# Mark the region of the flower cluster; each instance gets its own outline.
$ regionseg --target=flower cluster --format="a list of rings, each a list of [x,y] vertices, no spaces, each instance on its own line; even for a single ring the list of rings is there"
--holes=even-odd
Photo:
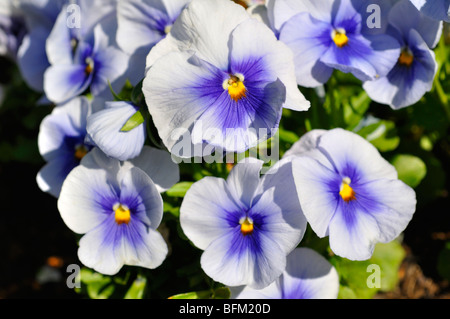
[[[432,50],[436,45],[442,30],[442,22],[418,11],[411,2],[416,6],[422,5],[422,9],[429,8],[437,11],[438,4],[433,1],[411,1],[406,0],[394,1],[366,1],[340,0],[318,1],[268,0],[266,6],[266,10],[259,13],[281,40],[293,50],[295,57],[297,83],[302,86],[315,87],[327,82],[335,69],[347,73],[351,73],[364,83],[364,87],[370,97],[377,102],[389,105],[393,108],[397,109],[414,104],[431,88],[437,68]],[[384,14],[379,16],[377,22],[366,16],[370,4],[375,5],[378,10],[383,10]]]
[[[286,111],[300,116],[316,106],[306,98],[306,90],[325,86],[335,72],[348,73],[358,80],[371,100],[398,109],[413,105],[431,90],[438,68],[433,50],[440,39],[443,21],[449,21],[449,1],[377,0],[283,0],[247,1],[242,5],[230,0],[75,0],[23,1],[17,3],[5,24],[0,12],[0,50],[13,56],[26,83],[42,95],[41,102],[51,104],[54,110],[41,121],[38,139],[39,151],[46,163],[37,175],[37,183],[41,190],[55,196],[60,214],[68,228],[80,235],[78,257],[84,265],[106,275],[115,275],[126,265],[153,269],[161,266],[169,254],[170,238],[164,238],[158,229],[164,219],[165,192],[185,177],[171,156],[189,158],[197,155],[180,146],[189,135],[188,149],[201,148],[200,157],[216,154],[243,153],[275,136]],[[179,204],[179,226],[188,241],[202,251],[200,265],[207,277],[231,289],[231,298],[338,298],[339,276],[334,266],[322,255],[310,248],[302,247],[309,226],[318,238],[328,237],[330,253],[352,260],[367,260],[372,257],[376,244],[392,242],[405,230],[416,209],[416,195],[413,189],[400,180],[396,170],[368,140],[349,130],[335,128],[311,130],[300,138],[277,163],[261,174],[265,162],[249,157],[239,161],[225,173],[186,179],[192,183]],[[371,16],[367,9],[373,3],[380,12],[380,16]]]

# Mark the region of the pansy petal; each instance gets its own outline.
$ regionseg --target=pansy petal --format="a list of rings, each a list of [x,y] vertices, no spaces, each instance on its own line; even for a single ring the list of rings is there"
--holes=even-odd
[[[259,192],[262,192],[261,199],[266,198],[267,201],[270,197],[265,196],[266,191],[267,192],[273,191],[273,198],[269,200],[269,203],[263,204],[265,202],[259,199],[257,204],[255,206],[261,206],[261,210],[265,204],[269,209],[264,211],[270,211],[270,207],[274,206],[273,209],[275,211],[279,210],[283,220],[288,224],[290,229],[297,233],[295,238],[291,238],[289,241],[293,243],[302,239],[305,231],[307,222],[300,205],[292,172],[292,160],[288,158],[279,161],[264,174],[261,179]],[[290,247],[286,249],[290,251]],[[287,243],[285,247],[289,246]]]
[[[382,178],[393,179],[397,179],[397,173],[394,167],[382,157],[376,148],[372,144],[367,142],[364,138],[354,133],[338,128],[332,130],[321,136],[318,146],[332,161],[335,168],[340,174],[353,176],[346,176],[350,178],[354,177],[358,179],[361,183],[368,180],[378,179]],[[356,166],[358,169],[354,170]]]
[[[45,40],[48,35],[48,31],[38,27],[36,30],[32,30],[29,34],[25,35],[17,54],[18,60],[18,64],[21,74],[29,87],[38,92],[44,92],[44,74],[46,70],[50,65],[45,51]]]
[[[216,239],[210,244],[201,256],[201,265],[206,274],[215,280],[229,286],[234,286],[247,285],[253,288],[259,289],[267,286],[277,278],[284,270],[286,263],[286,259],[285,254],[274,240],[261,231],[260,236],[254,237],[255,233],[249,236],[243,236],[238,228],[222,236]]]
[[[178,48],[186,50],[187,49],[196,51],[200,58],[224,70],[227,70],[229,52],[228,41],[228,37],[218,36],[218,34],[227,35],[239,24],[245,20],[249,19],[249,15],[242,6],[229,1],[220,1],[198,0],[190,3],[182,12],[171,30],[172,38],[176,39]],[[218,18],[218,15],[226,17],[226,19]]]
[[[58,209],[65,224],[73,231],[80,234],[85,233],[96,227],[106,218],[105,209],[102,205],[102,200],[107,196],[111,196],[115,194],[115,190],[108,186],[108,174],[106,170],[96,168],[92,169],[80,165],[73,169],[64,182],[58,201]],[[89,157],[90,153],[84,157]]]
[[[162,236],[158,231],[151,229],[146,229],[142,223],[129,221],[129,224],[125,224],[117,225],[114,219],[114,215],[112,213],[103,223],[83,236],[79,243],[78,256],[81,262],[88,267],[92,268],[98,272],[108,275],[113,275],[119,272],[123,265],[127,265],[138,266],[153,269],[161,265],[167,254],[168,250],[167,245]]]
[[[149,70],[144,80],[143,87],[143,91],[148,108],[160,136],[167,148],[171,151],[179,137],[171,135],[177,130],[189,130],[194,122],[217,98],[217,92],[223,92],[222,84],[223,80],[220,70],[211,70],[212,66],[200,60],[188,52],[173,52],[159,59]]]
[[[46,51],[48,59],[51,64],[69,64],[72,62],[73,48],[71,42],[72,39],[70,30],[71,30],[68,26],[68,10],[65,6],[61,11],[49,36],[46,42]]]
[[[327,50],[328,46],[331,41],[330,34],[330,25],[314,18],[309,13],[303,12],[294,16],[284,24],[280,32],[280,40],[287,44],[294,54],[297,83],[302,86],[309,87],[314,87],[325,83],[330,77],[332,72],[332,68],[326,66],[318,60]],[[301,31],[298,27],[302,26]]]
[[[400,44],[395,38],[388,35],[381,34],[381,35],[370,36],[370,35],[365,38],[369,39],[372,50],[372,54],[369,56],[367,58],[375,68],[377,73],[375,77],[378,78],[384,76],[394,67],[397,62],[400,55]]]
[[[129,61],[129,56],[120,50],[110,46],[111,47],[103,48],[96,52],[94,59],[96,63],[93,68],[97,67],[91,86],[91,92],[95,95],[100,95],[109,90],[108,81],[112,86],[114,90],[118,89],[117,85],[123,85],[125,81],[122,77],[125,73],[128,67]]]
[[[301,210],[296,192],[287,187],[271,187],[261,195],[253,205],[249,214],[251,216],[257,215],[262,217],[264,221],[264,233],[277,243],[282,251],[287,255],[299,244],[306,230],[306,220]],[[284,198],[279,193],[286,190],[291,195]],[[295,204],[289,204],[281,201],[285,199],[292,201]],[[294,187],[293,182],[287,184]],[[289,164],[285,168],[290,170]]]
[[[112,243],[105,240],[105,234],[109,234],[112,238],[117,230],[115,226],[114,215],[109,215],[104,222],[91,230],[82,237],[79,242],[78,257],[83,264],[88,267],[93,269],[98,272],[108,275],[113,275],[119,272],[125,262],[122,260],[119,249],[113,250],[112,247]]]
[[[171,188],[174,184],[178,182],[180,178],[180,170],[177,164],[171,159],[171,155],[166,151],[148,146],[144,146],[139,156],[130,160],[133,165],[138,167],[144,171],[154,182],[159,192],[163,192]]]
[[[228,188],[226,181],[222,179],[213,177],[206,177],[201,180],[193,184],[187,192],[180,208],[180,221],[183,231],[190,240],[200,249],[206,249],[211,242],[227,233],[231,226],[227,219],[234,214],[241,211],[240,205],[236,203]]]
[[[356,200],[349,203],[339,200],[338,207],[329,225],[330,247],[334,253],[342,257],[352,260],[367,260],[372,256],[375,245],[379,241],[380,230],[376,220],[373,215],[369,212],[367,208],[362,205]]]
[[[406,106],[410,102],[402,101],[400,105],[393,105],[394,99],[399,92],[400,87],[391,82],[388,76],[385,76],[375,80],[369,81],[363,83],[363,87],[366,92],[371,99],[379,103],[389,105],[394,108],[398,108],[401,104]],[[393,69],[390,73],[392,74],[395,70]],[[400,75],[399,80],[402,78]],[[403,83],[403,79],[402,81],[399,83]]]
[[[163,8],[158,8],[158,2],[135,0],[130,1],[118,1],[118,20],[117,41],[121,49],[125,52],[131,55],[141,48],[145,48],[149,53],[151,47],[163,38],[163,36],[158,28],[159,24],[169,17],[164,16]]]
[[[52,160],[62,155],[66,155],[68,151],[64,146],[66,136],[76,136],[80,134],[75,127],[73,127],[71,119],[67,114],[57,114],[58,112],[55,114],[51,114],[45,117],[41,122],[38,137],[38,147],[40,153],[46,161]],[[72,156],[73,154],[67,154]]]
[[[155,45],[151,49],[146,58],[146,67],[145,74],[149,69],[159,58],[163,57],[169,53],[181,51],[181,50],[178,46],[178,41],[173,37],[170,32],[165,38],[161,40]]]
[[[195,144],[199,144],[205,142],[227,151],[231,151],[241,153],[252,147],[255,147],[260,141],[269,139],[276,131],[282,114],[282,106],[286,98],[286,88],[280,80],[269,83],[260,82],[249,79],[246,83],[246,96],[235,102],[219,83],[220,74],[218,74],[214,90],[206,93],[212,97],[214,93],[218,98],[207,108],[194,125],[192,132],[192,139]],[[254,63],[255,69],[258,69]]]
[[[283,107],[299,111],[307,110],[310,106],[310,104],[298,89],[295,77],[292,51],[283,43],[277,40],[272,31],[263,24],[253,19],[250,19],[243,22],[236,27],[231,34],[231,52],[232,60],[241,63],[247,61],[249,56],[257,56],[263,58],[265,67],[264,72],[269,78],[271,76],[270,82],[274,82],[277,78],[286,86],[286,100]],[[249,47],[247,43],[255,43]]]
[[[364,190],[369,201],[378,201],[377,209],[370,214],[376,219],[380,232],[380,242],[389,242],[397,238],[406,227],[410,221],[415,211],[416,205],[416,196],[414,190],[399,180],[377,180],[375,181],[364,184]]]
[[[432,1],[422,0],[411,0],[412,3],[422,12],[426,15],[436,20],[442,20],[446,22],[450,22],[450,2],[447,0],[436,0]]]
[[[254,196],[256,190],[260,182],[260,172],[263,165],[263,161],[255,159],[248,158],[244,161],[242,161],[235,165],[229,174],[227,179],[227,183],[229,186],[230,191],[236,199],[246,205],[246,209],[249,209],[252,205],[252,200]]]
[[[46,116],[41,122],[38,137],[38,144],[39,152],[46,161],[51,161],[55,159],[63,160],[66,157],[70,162],[74,157],[76,144],[82,144],[86,133],[85,129],[87,116],[91,113],[91,106],[88,100],[84,97],[79,97],[73,99],[66,103],[58,106],[53,109],[52,113]]]
[[[298,248],[288,255],[286,269],[282,277],[284,294],[286,299],[337,299],[339,288],[339,277],[335,268],[322,256],[312,249],[308,248]]]
[[[278,289],[277,280],[268,286],[264,288],[260,289],[254,289],[247,286],[228,287],[231,294],[230,299],[283,299],[281,291]]]
[[[56,158],[52,160],[42,167],[38,173],[36,179],[36,181],[41,191],[46,192],[57,198],[59,196],[63,182],[72,169],[78,165],[74,158],[72,160],[69,156],[69,161],[64,158]]]
[[[116,158],[123,161],[133,158],[139,155],[143,147],[146,137],[145,123],[127,132],[120,131],[131,116],[135,114],[137,110],[135,106],[129,103],[123,102],[108,102],[106,108],[89,116],[86,129],[92,140],[99,148],[109,156]]]
[[[130,207],[134,207],[134,211],[133,214],[148,227],[155,230],[159,225],[162,219],[163,211],[163,202],[161,196],[157,190],[155,185],[149,176],[138,167],[123,166],[118,173],[118,180],[120,180],[120,203]]]
[[[288,255],[286,269],[280,277],[274,282],[265,288],[257,290],[247,287],[242,287],[230,288],[233,299],[331,299],[337,299],[339,288],[339,277],[335,268],[322,256],[315,251],[309,248],[297,248]]]
[[[301,136],[301,138],[291,146],[291,148],[287,150],[283,156],[284,159],[290,156],[298,156],[304,153],[312,150],[317,148],[319,139],[323,134],[327,132],[327,130],[319,129],[315,129],[308,132]]]
[[[330,46],[328,50],[323,55],[320,60],[322,62],[328,66],[339,70],[345,73],[351,73],[359,79],[363,81],[374,79],[377,74],[377,72],[374,65],[368,61],[367,57],[370,57],[373,53],[368,40],[360,35],[353,35],[351,38],[349,35],[349,44],[341,48],[335,45]]]
[[[403,35],[408,35],[409,31],[413,29],[419,32],[420,35],[430,48],[434,48],[439,40],[442,33],[442,22],[431,18],[417,11],[412,2],[407,0],[401,0],[396,3],[389,12],[389,23],[399,30]],[[432,7],[431,1],[428,1],[427,7]]]
[[[85,66],[81,65],[63,64],[59,65],[53,65],[48,68],[44,75],[44,90],[50,100],[56,103],[61,103],[84,92],[89,86],[92,76],[93,75],[86,75],[85,70]]]
[[[144,230],[142,233],[146,235],[143,238],[143,246],[139,249],[137,262],[126,261],[126,264],[139,266],[147,268],[152,269],[159,267],[165,259],[168,253],[168,246],[160,232],[149,228],[146,234]],[[136,248],[129,243],[131,249]]]
[[[332,188],[338,177],[335,172],[313,158],[303,156],[292,160],[292,170],[296,187],[302,210],[308,222],[316,234],[321,238],[328,235],[328,228],[330,221],[333,217],[337,208],[336,197],[339,194]]]
[[[266,5],[268,7],[269,15],[269,19],[272,23],[272,27],[276,30],[280,30],[285,22],[298,13],[304,12],[308,12],[315,18],[325,22],[332,23],[332,16],[335,10],[335,1],[331,0],[305,0],[301,1],[291,0],[267,0]]]
[[[389,13],[391,9],[394,4],[394,2],[390,0],[351,0],[351,4],[356,11],[360,14],[363,22],[367,22],[361,24],[361,33],[365,35],[385,34],[389,23],[388,19]]]
[[[166,9],[169,16],[173,18],[177,17],[180,13],[186,6],[191,0],[175,0],[169,1],[165,0],[164,2],[163,0]]]
[[[419,101],[425,93],[431,90],[434,78],[437,71],[437,64],[435,60],[435,55],[433,51],[429,49],[427,45],[416,30],[409,30],[408,44],[414,56],[414,62],[409,68],[398,64],[383,78],[373,81],[364,82],[363,87],[374,101],[389,105],[394,109],[399,109],[413,104]]]

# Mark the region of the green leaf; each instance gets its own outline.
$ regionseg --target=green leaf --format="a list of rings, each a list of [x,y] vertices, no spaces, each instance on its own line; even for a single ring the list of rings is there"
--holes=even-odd
[[[373,264],[379,265],[381,272],[381,286],[380,290],[386,292],[393,290],[398,282],[398,271],[403,260],[406,254],[404,249],[399,242],[395,240],[387,244],[381,243],[377,244],[376,248],[372,257],[370,260]]]
[[[284,142],[286,143],[293,144],[299,140],[299,136],[296,134],[294,132],[285,130],[286,129],[279,128],[277,132],[279,135],[279,139]]]
[[[163,209],[164,213],[169,213],[175,217],[176,218],[178,218],[180,213],[180,207],[174,207],[166,201],[164,201],[163,205]]]
[[[209,291],[203,291],[193,292],[183,293],[171,296],[169,299],[209,299],[209,298],[211,295],[211,291],[207,290]]]
[[[374,145],[379,151],[384,152],[395,150],[398,146],[400,142],[400,138],[396,132],[395,123],[391,121],[383,120],[377,120],[377,121],[361,128],[357,133],[366,139]]]
[[[215,290],[207,290],[191,292],[178,294],[173,296],[169,297],[169,299],[229,299],[231,295],[231,293],[229,289],[225,287],[222,287]]]
[[[357,299],[357,297],[355,293],[350,287],[346,286],[340,285],[338,296],[338,299]]]
[[[139,275],[134,281],[131,286],[128,290],[124,297],[124,299],[142,299],[144,295],[146,286],[147,284],[147,279],[144,277]]]
[[[127,79],[119,94],[119,97],[124,101],[131,101],[131,98],[132,92],[134,88],[130,81]]]
[[[376,245],[373,255],[369,260],[361,261],[353,261],[337,256],[330,257],[330,262],[334,265],[340,277],[340,289],[338,297],[346,299],[354,298],[363,299],[367,299],[372,298],[378,291],[389,291],[394,288],[398,281],[398,271],[401,263],[405,255],[405,252],[400,243],[396,241],[385,244],[380,243]],[[376,275],[375,271],[370,267],[374,267],[379,270],[379,287],[375,287],[369,286],[370,276]]]
[[[111,277],[105,276],[90,269],[82,268],[80,274],[81,282],[86,285],[86,289],[88,296],[92,299],[108,299],[114,292],[115,286]]]
[[[138,110],[135,114],[131,116],[121,129],[122,132],[128,132],[140,125],[144,123],[145,119],[144,115],[142,114],[141,110]]]
[[[172,197],[184,197],[189,188],[192,186],[193,182],[182,182],[175,184],[172,188],[166,191],[166,195]]]
[[[344,113],[344,119],[347,125],[347,130],[351,130],[357,126],[360,122],[363,117],[370,106],[371,100],[365,91],[361,91],[358,95],[353,95],[348,99],[343,101]]]
[[[348,299],[348,295],[351,291],[355,298],[362,299],[368,299],[373,297],[377,291],[377,289],[370,289],[367,285],[367,279],[370,274],[367,271],[367,267],[371,264],[368,260],[364,261],[353,261],[337,256],[333,256],[330,261],[336,269],[340,277],[340,281],[341,285],[339,295],[345,295]]]
[[[427,168],[424,162],[419,158],[415,156],[406,154],[398,154],[391,160],[391,164],[395,167],[398,173],[398,178],[404,182],[408,185],[413,188],[417,187],[426,175],[427,173]]]

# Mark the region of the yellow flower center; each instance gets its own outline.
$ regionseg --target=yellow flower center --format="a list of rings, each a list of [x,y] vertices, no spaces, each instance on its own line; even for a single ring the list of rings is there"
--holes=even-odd
[[[240,222],[241,226],[241,232],[244,236],[249,235],[253,232],[254,227],[253,226],[253,221],[248,217],[244,218],[246,219],[242,218]]]
[[[171,29],[172,29],[173,25],[169,24],[170,25],[166,25],[164,29],[164,33],[166,34],[170,33]]]
[[[92,58],[88,57],[85,61],[86,65],[85,70],[85,74],[88,75],[92,73],[94,69],[94,60]]]
[[[114,205],[113,209],[115,213],[115,220],[117,224],[124,224],[122,223],[128,224],[131,218],[131,214],[129,208],[125,205],[119,204],[115,204],[117,205]]]
[[[414,58],[413,53],[406,49],[402,50],[402,51],[398,60],[399,65],[400,64],[408,67],[411,66],[414,60]]]
[[[347,45],[349,41],[349,40],[344,29],[338,28],[340,29],[333,30],[332,34],[332,38],[337,47],[341,48]]]
[[[239,74],[235,74],[237,75],[230,75],[230,78],[224,81],[223,86],[224,89],[228,90],[228,92],[231,98],[236,102],[240,100],[241,98],[246,97],[246,88],[244,84],[244,79],[243,75]]]
[[[75,151],[74,156],[76,159],[81,160],[88,152],[89,151],[85,145],[81,144],[75,147]]]
[[[349,184],[350,184],[350,179],[348,178],[344,178],[342,183],[341,186],[339,194],[344,201],[348,203],[349,202],[356,199],[354,190],[353,189]]]

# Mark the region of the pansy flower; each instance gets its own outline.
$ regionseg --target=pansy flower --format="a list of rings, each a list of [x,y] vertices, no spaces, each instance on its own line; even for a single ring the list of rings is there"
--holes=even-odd
[[[95,96],[107,97],[111,95],[108,82],[112,83],[114,91],[120,89],[126,81],[122,79],[127,69],[129,57],[115,46],[115,33],[114,22],[110,15],[116,11],[106,11],[103,16],[99,14],[99,18],[86,21],[81,20],[80,24],[83,28],[70,27],[67,22],[71,15],[65,6],[59,15],[46,44],[46,50],[50,65],[44,75],[44,90],[49,100],[55,103],[60,103],[84,93],[88,90]],[[85,3],[81,15],[85,11],[91,11],[96,10]],[[121,82],[116,85],[116,81]]]
[[[18,2],[18,6],[24,17],[28,31],[18,51],[18,63],[22,75],[27,84],[33,89],[39,92],[44,92],[44,73],[50,65],[50,59],[47,55],[46,46],[47,40],[52,32],[55,28],[55,24],[59,16],[64,15],[65,19],[60,17],[60,23],[57,28],[59,32],[68,29],[67,23],[76,22],[71,29],[74,33],[80,31],[83,35],[86,30],[91,28],[106,16],[114,11],[116,0],[77,0],[73,1],[69,0],[22,0]],[[61,52],[66,52],[65,47],[60,43],[56,45],[56,53]],[[76,7],[68,7],[68,5],[75,5]]]
[[[450,0],[410,0],[413,5],[424,14],[436,20],[441,21],[450,22]]]
[[[40,153],[46,162],[37,175],[37,182],[39,187],[42,191],[47,192],[58,198],[63,182],[67,176],[74,167],[78,166],[81,160],[89,151],[92,147],[87,143],[85,143],[86,133],[86,119],[92,112],[92,106],[86,97],[77,97],[70,101],[53,109],[52,113],[46,116],[41,123],[38,138],[38,145]]]
[[[364,82],[363,87],[370,97],[375,101],[380,103],[389,105],[392,109],[398,109],[409,106],[419,101],[425,93],[431,90],[437,70],[437,65],[434,52],[432,50],[436,45],[442,32],[442,22],[434,20],[422,14],[407,0],[402,0],[395,4],[391,10],[389,16],[390,28],[386,31],[396,38],[401,45],[401,53],[395,65],[387,75],[373,81]]]
[[[242,287],[230,287],[232,299],[337,299],[339,288],[339,277],[335,268],[322,256],[315,251],[309,248],[297,248],[287,256],[287,263],[286,268],[280,276],[272,283],[268,286],[262,289],[254,289],[246,286]]]
[[[389,35],[365,33],[363,13],[357,11],[350,0],[322,0],[318,1],[310,0],[301,1],[291,0],[269,0],[266,5],[268,9],[268,19],[280,40],[288,45],[294,53],[297,83],[302,86],[309,87],[316,87],[328,81],[334,69],[347,73],[351,73],[360,80],[367,81],[386,74],[392,68],[399,56],[399,43]]]
[[[208,144],[232,152],[242,152],[255,145],[260,141],[268,138],[278,127],[283,107],[299,110],[309,109],[309,103],[297,88],[291,51],[282,43],[277,40],[269,28],[259,21],[252,19],[242,6],[227,0],[193,0],[182,12],[166,38],[153,47],[147,58],[147,73],[143,83],[143,91],[150,113],[161,138],[167,148],[172,151],[180,136],[174,133],[175,129],[183,128],[191,133],[193,144]],[[212,130],[217,134],[209,134]]]
[[[376,243],[380,242],[385,243],[394,240],[404,230],[411,219],[415,210],[416,198],[414,190],[398,179],[396,169],[384,159],[374,146],[357,134],[341,129],[335,129],[317,134],[310,135],[304,139],[309,144],[302,147],[296,146],[297,150],[304,149],[292,158],[292,170],[302,210],[312,228],[319,237],[329,236],[330,249],[337,255],[353,260],[365,260],[371,257]]]
[[[145,142],[146,136],[146,124],[145,122],[130,131],[122,131],[122,129],[129,119],[135,114],[138,109],[135,105],[129,102],[119,101],[105,103],[105,108],[89,116],[87,123],[87,132],[91,141],[97,146],[106,154],[111,157],[124,161],[135,157],[139,155]]]
[[[113,275],[120,271],[123,265],[133,265],[152,269],[158,267],[164,260],[168,252],[168,247],[158,230],[163,214],[163,203],[162,198],[152,178],[143,170],[130,162],[122,162],[108,157],[96,147],[89,154],[84,157],[80,165],[69,174],[63,185],[58,202],[58,208],[63,220],[70,229],[76,233],[83,234],[79,242],[78,257],[84,265],[104,274]]]
[[[269,172],[261,178],[262,161],[250,158],[236,164],[226,180],[214,177],[206,177],[192,185],[186,194],[180,209],[180,221],[183,231],[193,244],[204,251],[201,257],[201,268],[214,280],[229,286],[247,285],[256,289],[266,287],[285,271],[286,257],[298,244],[304,235],[306,222],[299,205],[290,167],[282,165],[278,167],[276,172]]]
[[[165,37],[182,10],[190,0],[130,0],[128,1],[119,1],[117,11],[118,28],[117,31],[117,43],[122,50],[131,56],[130,67],[135,71],[130,73],[132,77],[131,83],[139,82],[144,76],[146,57],[153,46]]]
[[[29,87],[38,92],[43,92],[43,76],[45,71],[50,65],[47,57],[45,47],[46,41],[52,29],[58,15],[65,2],[64,0],[42,0],[38,1],[32,0],[21,0],[18,4],[24,18],[28,31],[23,40],[18,52],[18,65],[22,76]]]

